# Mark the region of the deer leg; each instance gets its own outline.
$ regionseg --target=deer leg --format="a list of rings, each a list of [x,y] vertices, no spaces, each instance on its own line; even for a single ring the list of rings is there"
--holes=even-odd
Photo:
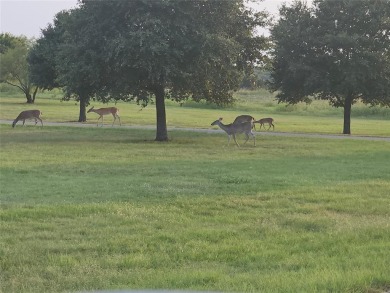
[[[272,122],[271,124],[273,128],[274,131],[274,124]]]
[[[43,127],[43,125],[42,118],[41,120],[38,116],[37,119],[38,120],[41,122],[41,126]],[[37,121],[36,122],[37,125]]]
[[[236,138],[235,134],[233,134],[233,138],[237,146],[240,147],[236,140]]]
[[[244,143],[244,146],[246,144],[249,139],[249,137],[248,133],[245,133],[246,137],[246,139]]]
[[[101,127],[103,126],[103,115],[102,115],[98,118],[97,125],[98,126],[100,118],[101,120],[102,118],[102,120],[101,124],[102,122]]]
[[[228,135],[228,147],[230,144],[231,135]]]
[[[112,115],[114,119],[112,126],[113,126],[117,118],[117,115],[113,113]]]
[[[121,127],[121,122],[120,117],[117,113],[117,117],[119,121]]]
[[[25,124],[25,119],[23,119],[23,123],[22,126],[26,125]]]

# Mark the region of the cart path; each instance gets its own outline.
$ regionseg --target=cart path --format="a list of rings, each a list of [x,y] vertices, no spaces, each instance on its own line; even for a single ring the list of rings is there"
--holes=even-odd
[[[324,138],[327,139],[350,139],[361,140],[382,141],[386,141],[390,142],[390,137],[380,136],[368,136],[354,135],[332,134],[305,133],[292,132],[258,131],[254,133],[257,135],[275,136],[292,137]],[[44,122],[44,126],[54,126],[77,127],[97,127],[96,124],[75,122]],[[190,131],[202,133],[224,133],[224,131],[220,129],[207,129],[197,128],[175,127],[168,127],[168,131]],[[112,126],[109,124],[107,124],[102,127],[107,128],[115,127],[114,128],[141,129],[152,130],[156,129],[156,125],[124,125],[120,126],[116,125]],[[7,124],[11,125],[14,120],[0,120],[0,124]],[[26,125],[31,125],[31,122],[26,122]],[[21,127],[19,123],[16,127]]]

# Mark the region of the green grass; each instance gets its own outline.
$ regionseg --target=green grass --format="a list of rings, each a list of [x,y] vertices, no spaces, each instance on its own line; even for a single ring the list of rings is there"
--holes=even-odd
[[[13,129],[8,125],[0,125],[0,292],[74,292],[97,289],[149,288],[222,291],[229,292],[380,292],[390,289],[390,235],[389,231],[390,211],[390,154],[388,142],[258,136],[256,148],[248,145],[239,149],[234,146],[226,147],[226,135],[170,131],[168,143],[154,143],[155,130],[133,130],[116,128],[18,127]],[[276,121],[275,131],[325,133],[341,133],[343,112],[319,100],[309,105],[286,106],[275,103],[272,95],[264,91],[240,91],[235,106],[220,109],[211,104],[187,102],[181,106],[167,100],[167,123],[172,127],[211,128],[210,123],[222,115],[227,124],[240,114],[249,113],[256,117],[273,117]],[[44,121],[68,122],[77,120],[79,107],[75,102],[60,102],[60,91],[40,93],[35,105],[27,105],[19,93],[2,91],[0,101],[0,118],[12,120],[22,110],[36,108],[42,110]],[[390,109],[356,104],[352,110],[352,133],[361,135],[390,136]],[[155,125],[154,104],[142,110],[134,103],[118,103],[123,123],[127,125]],[[96,114],[88,114],[89,123],[96,123]],[[97,108],[102,104],[92,102]]]
[[[233,292],[380,292],[390,289],[390,235],[389,231],[390,211],[390,156],[389,143],[381,141],[336,140],[258,136],[258,146],[226,147],[226,135],[171,131],[169,143],[154,143],[154,131],[117,128],[18,127],[14,129],[0,124],[0,292],[74,292],[97,289],[173,289]],[[206,113],[214,109],[200,109]]]
[[[185,102],[181,107],[177,102],[166,101],[167,121],[168,127],[180,127],[211,128],[210,123],[223,116],[225,123],[231,123],[237,115],[250,114],[257,118],[271,117],[275,119],[275,132],[295,132],[341,134],[343,127],[343,116],[342,109],[331,108],[326,101],[314,101],[311,105],[302,104],[290,106],[283,104],[277,104],[273,95],[264,90],[256,91],[241,91],[236,94],[237,101],[232,107],[218,108],[214,105],[203,103]],[[76,101],[60,102],[61,94],[58,90],[39,94],[34,105],[25,104],[25,100],[19,93],[1,93],[0,104],[0,119],[13,120],[23,110],[37,108],[43,112],[42,121],[63,122],[74,122],[78,120],[79,106]],[[351,131],[353,135],[384,136],[390,136],[390,109],[382,107],[369,107],[359,103],[352,107]],[[124,125],[155,125],[156,117],[155,105],[152,104],[143,109],[135,103],[127,103],[120,102],[116,104],[111,103],[107,106],[117,106],[120,110],[121,120]],[[97,120],[97,113],[87,113],[88,123],[94,124]],[[112,117],[105,117],[105,124],[112,124]],[[90,103],[97,108],[105,105],[95,102]]]

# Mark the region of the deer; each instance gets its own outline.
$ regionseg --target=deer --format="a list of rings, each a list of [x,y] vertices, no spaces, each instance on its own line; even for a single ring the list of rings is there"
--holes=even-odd
[[[256,141],[255,136],[252,132],[253,122],[249,121],[244,122],[235,124],[234,123],[228,124],[226,125],[222,123],[222,118],[220,118],[212,123],[211,124],[212,126],[217,125],[228,134],[228,145],[229,147],[231,136],[232,136],[237,146],[240,147],[236,140],[236,134],[245,133],[246,137],[246,142],[245,140],[244,144],[249,140],[249,136],[252,136],[254,140],[254,146],[256,146]]]
[[[245,122],[252,122],[253,127],[256,131],[255,124],[254,125],[255,118],[253,116],[249,115],[241,115],[237,116],[233,122],[233,124],[237,124]]]
[[[259,123],[260,125],[260,130],[263,125],[264,129],[265,129],[264,123],[268,123],[269,127],[267,130],[269,130],[272,125],[274,131],[274,125],[273,123],[274,119],[272,118],[263,118],[261,119],[260,119],[256,121],[253,122],[255,123]]]
[[[38,121],[40,121],[43,128],[43,123],[41,117],[40,119],[40,115],[43,113],[39,110],[25,110],[20,113],[13,122],[12,125],[13,129],[14,128],[18,121],[23,120],[23,127],[25,124],[25,120],[29,120],[33,119],[35,120],[35,124],[34,127],[36,125]]]
[[[119,113],[119,109],[115,107],[102,108],[98,109],[94,109],[94,106],[92,106],[88,111],[87,113],[93,112],[98,114],[99,116],[98,120],[97,121],[97,125],[98,127],[100,117],[102,119],[102,123],[101,126],[103,126],[103,117],[104,115],[113,114],[111,115],[115,118],[114,119],[112,126],[113,126],[117,118],[118,118],[121,127],[121,123]]]

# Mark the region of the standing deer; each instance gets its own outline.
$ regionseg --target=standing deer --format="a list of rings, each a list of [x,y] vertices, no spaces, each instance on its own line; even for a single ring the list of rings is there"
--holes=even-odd
[[[233,124],[237,124],[245,122],[252,122],[253,127],[256,131],[255,124],[254,125],[255,118],[253,116],[249,115],[239,115],[241,116],[237,116],[233,122]]]
[[[274,125],[273,123],[274,119],[272,118],[262,118],[264,119],[260,119],[256,121],[253,122],[255,123],[259,123],[260,125],[260,130],[263,125],[264,129],[265,129],[264,123],[268,123],[269,127],[267,130],[269,130],[272,125],[274,131]]]
[[[229,147],[231,136],[232,136],[237,146],[239,147],[239,145],[236,140],[236,134],[243,133],[245,133],[246,137],[246,139],[244,145],[249,139],[249,135],[253,137],[254,141],[254,146],[256,146],[256,143],[255,136],[252,132],[252,130],[253,122],[244,122],[236,124],[233,124],[235,123],[225,125],[221,122],[223,118],[219,118],[219,119],[215,121],[211,124],[212,126],[217,125],[228,134],[228,145]]]
[[[27,120],[34,119],[35,121],[35,126],[39,120],[40,121],[43,128],[43,123],[40,117],[41,113],[42,114],[40,110],[25,110],[27,111],[22,111],[16,118],[13,122],[12,125],[14,128],[18,121],[23,120],[23,127],[26,119]]]
[[[114,119],[112,126],[113,126],[116,120],[117,117],[121,126],[121,123],[119,113],[119,109],[115,107],[102,108],[98,109],[94,109],[94,105],[93,107],[89,109],[87,113],[93,112],[98,114],[99,116],[98,120],[97,121],[97,127],[98,125],[100,117],[102,119],[102,123],[101,126],[103,126],[103,117],[104,115],[113,114],[111,115],[115,118]]]

